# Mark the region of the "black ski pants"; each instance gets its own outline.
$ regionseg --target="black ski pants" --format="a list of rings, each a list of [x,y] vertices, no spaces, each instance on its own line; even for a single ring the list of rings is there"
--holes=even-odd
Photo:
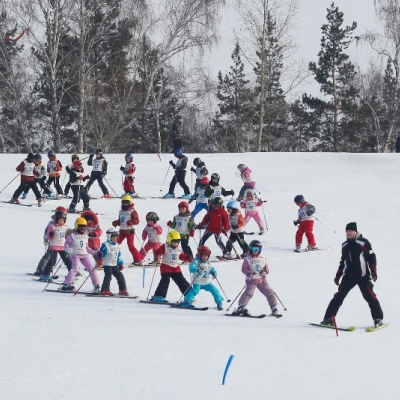
[[[161,279],[157,288],[153,296],[160,296],[166,298],[171,278],[177,285],[182,294],[184,294],[190,289],[190,284],[186,280],[181,271],[176,273],[161,273]]]
[[[18,199],[22,192],[27,191],[31,188],[35,195],[37,200],[41,199],[42,197],[39,191],[35,181],[22,181],[20,185],[14,193],[12,197],[15,199]]]
[[[91,185],[97,180],[100,187],[103,193],[103,194],[107,195],[109,194],[108,190],[104,184],[103,179],[103,173],[100,171],[92,171],[90,178],[86,186],[87,193],[88,192],[89,192]]]
[[[104,266],[104,277],[101,289],[102,291],[106,291],[110,290],[110,284],[113,275],[116,279],[118,284],[119,290],[120,291],[125,290],[127,289],[126,284],[126,282],[123,274],[120,270],[118,266]]]
[[[69,256],[67,252],[66,251],[56,250],[49,250],[47,251],[48,255],[48,260],[43,271],[43,275],[50,275],[56,263],[57,259],[57,258],[58,253],[69,271],[71,270],[71,261]]]
[[[373,285],[371,281],[369,276],[359,277],[352,277],[344,275],[338,289],[338,291],[330,302],[326,311],[324,319],[327,319],[337,315],[337,313],[348,293],[349,293],[357,284],[362,294],[362,295],[367,302],[370,308],[371,314],[373,319],[383,319],[383,312],[381,308],[380,304],[373,290]]]
[[[190,194],[190,190],[185,181],[186,171],[184,170],[177,170],[176,172],[175,170],[175,175],[171,181],[170,184],[168,193],[173,195],[174,193],[175,187],[178,182],[184,191],[185,196],[186,195]]]
[[[231,252],[233,247],[233,243],[238,242],[243,252],[244,253],[248,253],[249,249],[248,244],[245,242],[244,237],[244,233],[242,232],[237,233],[231,232],[231,233],[228,240],[226,244],[226,248],[227,252]]]

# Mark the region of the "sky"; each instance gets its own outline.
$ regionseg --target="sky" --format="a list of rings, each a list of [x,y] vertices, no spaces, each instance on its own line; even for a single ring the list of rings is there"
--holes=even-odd
[[[298,49],[293,58],[297,60],[304,60],[307,65],[311,61],[317,61],[317,55],[320,50],[320,43],[322,36],[321,27],[326,21],[327,9],[333,1],[309,0],[299,0],[299,11],[295,21],[298,28],[295,33]],[[228,7],[222,19],[220,26],[221,39],[218,47],[213,51],[212,55],[209,59],[209,65],[213,76],[217,77],[219,69],[225,74],[232,64],[231,55],[233,51],[236,36],[240,34],[241,30],[240,23],[237,12],[234,8],[232,0],[228,0]],[[373,0],[336,0],[334,3],[344,15],[344,25],[351,25],[353,21],[357,22],[356,36],[362,33],[367,29],[381,29],[376,19]],[[349,51],[354,60],[362,66],[366,66],[370,58],[375,56],[368,46],[351,44]],[[300,94],[305,91],[309,91],[316,95],[319,91],[318,87],[312,77],[298,87],[295,93]]]
[[[197,155],[204,160],[210,173],[219,172],[224,187],[238,192],[242,182],[235,174],[237,164],[244,163],[252,168],[261,199],[268,201],[259,211],[268,224],[268,231],[263,235],[246,235],[246,240],[260,239],[270,271],[267,279],[283,304],[278,306],[283,318],[249,319],[223,316],[230,305],[230,312],[238,305],[234,300],[245,284],[240,261],[214,262],[221,253],[212,237],[206,243],[212,250],[211,259],[218,272],[218,281],[225,293],[224,312],[217,311],[210,293],[200,292],[195,305],[210,307],[206,312],[177,309],[164,306],[142,304],[138,300],[94,298],[78,295],[43,292],[45,284],[33,280],[27,273],[34,271],[44,251],[42,233],[57,205],[69,206],[70,200],[48,201],[39,209],[31,193],[23,203],[34,204],[31,208],[0,203],[1,242],[0,277],[0,391],[3,399],[24,400],[95,399],[194,400],[325,400],[378,398],[388,400],[400,398],[398,374],[400,366],[400,326],[398,286],[400,271],[398,267],[398,204],[400,196],[399,154],[298,153],[247,153],[243,154],[189,154],[189,165]],[[374,288],[384,312],[384,319],[390,326],[378,332],[366,333],[364,328],[373,324],[369,309],[357,288],[352,290],[337,315],[339,326],[356,326],[355,332],[340,332],[338,338],[333,330],[309,326],[307,322],[320,322],[336,288],[333,281],[339,264],[342,243],[345,239],[345,225],[356,220],[360,232],[370,241],[377,256],[378,279]],[[135,154],[136,171],[136,189],[143,197],[164,195],[172,175],[169,165],[170,155]],[[314,231],[319,251],[309,253],[293,252],[297,208],[292,199],[301,193],[316,209]],[[178,211],[178,199],[134,199],[140,221],[135,231],[140,239],[146,212],[157,211],[166,238],[167,223]],[[158,269],[124,268],[129,293],[143,299],[153,294],[160,277]],[[1,154],[0,200],[7,201],[19,184],[15,168],[24,157],[20,154]],[[106,231],[119,213],[120,198],[91,200],[90,207],[98,213],[102,230]],[[107,183],[112,193],[122,194],[120,166],[124,161],[124,154],[104,154],[109,163]],[[266,299],[257,291],[248,305],[249,313],[270,313]],[[172,282],[167,297],[171,301],[177,301],[181,294]],[[126,265],[132,260],[125,241],[122,245],[122,255]],[[224,385],[220,384],[230,355],[234,357]],[[189,243],[194,252],[199,239],[197,231]],[[102,193],[96,183],[91,188],[92,196],[99,197]],[[71,155],[58,154],[63,166],[69,163]],[[73,228],[75,215],[68,215],[67,225]],[[62,282],[67,270],[62,265],[58,272]],[[259,232],[252,219],[246,229]],[[182,265],[183,274],[189,279],[188,266]],[[87,281],[82,289],[91,291],[92,285]],[[188,184],[193,188],[193,175],[187,177]],[[119,290],[114,279],[110,290]],[[85,274],[75,285],[83,284]],[[84,161],[85,172],[91,171]],[[179,187],[175,195],[183,194]]]

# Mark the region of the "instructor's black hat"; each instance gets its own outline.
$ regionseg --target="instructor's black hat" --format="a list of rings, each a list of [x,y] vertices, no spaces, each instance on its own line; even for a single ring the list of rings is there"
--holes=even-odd
[[[357,223],[355,222],[351,222],[346,225],[346,231],[348,231],[348,230],[357,232]]]

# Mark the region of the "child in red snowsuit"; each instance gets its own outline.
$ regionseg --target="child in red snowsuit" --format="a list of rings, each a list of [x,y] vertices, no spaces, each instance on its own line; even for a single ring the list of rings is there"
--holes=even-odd
[[[125,156],[125,160],[126,164],[125,166],[121,166],[120,169],[125,177],[123,183],[123,188],[125,192],[125,194],[130,195],[137,198],[137,194],[135,192],[134,182],[135,178],[134,174],[136,170],[136,166],[133,162],[133,154],[128,152]]]
[[[156,256],[156,251],[160,248],[161,244],[161,235],[163,231],[162,227],[156,223],[160,220],[158,216],[155,212],[149,212],[146,216],[147,224],[143,230],[142,234],[142,238],[143,242],[147,241],[144,245],[140,251],[141,262],[137,263],[137,265],[141,266],[145,265],[144,259],[147,253],[151,250],[153,251],[154,259],[149,265],[155,265],[159,264],[160,260],[159,256]]]
[[[199,247],[204,245],[207,240],[210,236],[214,234],[216,242],[222,251],[224,258],[228,258],[228,253],[224,244],[221,239],[221,232],[226,236],[229,229],[230,229],[229,216],[227,212],[223,206],[223,199],[219,197],[213,198],[213,206],[208,212],[205,216],[200,224],[195,229],[201,229],[206,226],[206,230],[199,243]]]
[[[124,195],[121,200],[121,209],[119,212],[119,218],[111,223],[115,227],[120,226],[120,231],[117,243],[121,244],[126,237],[129,250],[132,253],[133,261],[131,265],[140,261],[140,255],[134,244],[134,240],[135,230],[134,225],[139,225],[139,218],[138,214],[134,208],[134,204],[130,195]]]
[[[299,225],[295,236],[295,240],[296,246],[295,251],[299,253],[301,246],[302,242],[302,238],[304,234],[306,235],[308,242],[307,250],[316,250],[316,244],[313,232],[313,228],[314,224],[313,215],[316,210],[314,206],[305,201],[305,197],[301,195],[297,195],[294,199],[294,201],[299,208],[298,213],[298,219],[293,222],[295,226]]]

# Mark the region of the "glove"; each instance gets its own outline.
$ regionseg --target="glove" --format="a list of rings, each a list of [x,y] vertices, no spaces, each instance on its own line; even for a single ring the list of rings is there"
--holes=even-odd
[[[168,221],[167,224],[168,228],[169,227],[172,225],[172,221]]]
[[[194,237],[194,230],[191,230],[189,233],[190,238],[191,237]]]
[[[218,274],[217,271],[215,271],[212,273],[211,274],[213,278],[217,278]]]
[[[174,169],[175,167],[175,163],[171,160],[170,159],[169,163]]]
[[[193,198],[191,198],[188,202],[188,204],[191,204],[193,202]]]
[[[268,273],[264,270],[260,273],[260,277],[265,278],[267,274]]]
[[[129,226],[133,226],[133,221],[131,220],[129,220],[125,223]]]
[[[121,166],[120,169],[120,171],[124,172],[125,171],[125,167]]]
[[[196,225],[195,228],[195,230],[200,230],[204,228],[200,225]]]
[[[49,242],[48,239],[44,239],[43,242],[45,246],[48,246]]]
[[[122,271],[124,268],[124,266],[122,265],[120,265],[118,266],[120,271]]]
[[[52,238],[54,237],[54,231],[50,231],[52,232],[49,232],[49,237]]]
[[[94,237],[97,237],[96,233],[93,231],[94,232],[90,232],[89,231],[88,236],[92,238]]]
[[[130,228],[130,233],[133,234],[135,233],[135,228],[131,227],[133,228]]]
[[[340,279],[341,277],[340,275],[336,275],[334,279],[334,283],[338,286],[339,286]]]
[[[191,171],[192,172],[194,172],[195,174],[196,171],[192,166]]]
[[[296,226],[301,222],[299,220],[295,220],[294,222],[293,220],[293,224]]]
[[[376,281],[378,277],[377,276],[377,272],[376,267],[370,267],[371,269],[371,277],[373,282],[377,282]]]
[[[117,227],[119,224],[119,220],[116,220],[112,222],[113,227]]]
[[[310,210],[305,213],[309,216],[311,216],[314,212],[312,210]]]
[[[229,194],[229,195],[234,196],[234,191],[232,190],[229,192],[226,193]]]
[[[223,236],[224,235],[227,236],[227,232],[224,228],[222,231]]]

